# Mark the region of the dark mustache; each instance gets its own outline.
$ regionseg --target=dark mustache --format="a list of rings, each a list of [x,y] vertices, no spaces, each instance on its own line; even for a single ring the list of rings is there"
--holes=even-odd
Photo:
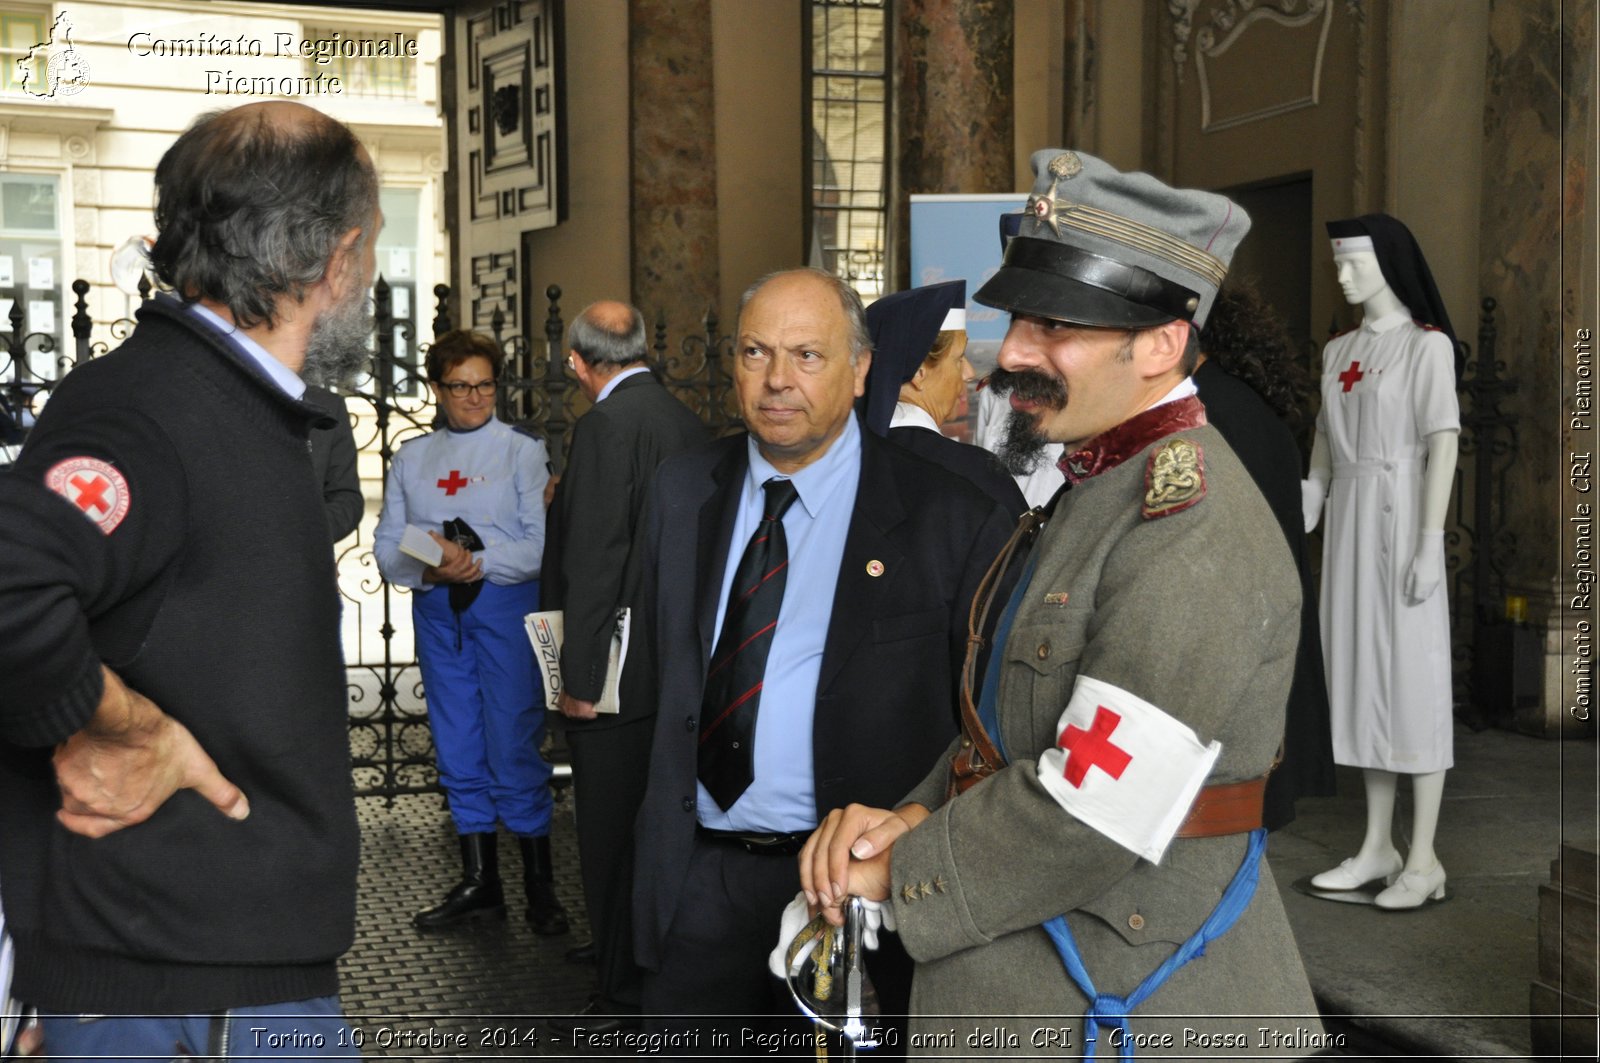
[[[1013,395],[1025,401],[1040,402],[1059,408],[1067,402],[1067,394],[1064,384],[1058,379],[1033,370],[1008,371],[998,367],[988,376],[988,385],[999,395]]]

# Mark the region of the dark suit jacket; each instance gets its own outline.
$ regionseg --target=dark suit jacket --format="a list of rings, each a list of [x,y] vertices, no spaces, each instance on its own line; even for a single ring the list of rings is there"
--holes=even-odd
[[[319,387],[307,386],[304,401],[325,411],[334,421],[328,428],[314,427],[310,433],[311,455],[318,482],[321,486],[331,539],[336,543],[354,531],[360,522],[365,506],[357,471],[357,452],[346,402],[341,396]]]
[[[615,610],[632,602],[638,586],[634,549],[646,492],[657,467],[665,458],[705,441],[707,432],[697,417],[650,374],[636,374],[619,383],[613,392],[576,422],[566,468],[549,512],[541,575],[541,608],[564,610],[565,639],[562,654],[562,676],[567,691],[584,700],[597,701],[605,683]],[[656,707],[648,654],[648,624],[635,615],[628,662],[621,681],[621,713],[586,722],[562,720],[562,726],[600,728],[651,715]]]
[[[1009,535],[1011,520],[1001,508],[965,480],[863,430],[860,480],[836,587],[814,589],[834,598],[816,698],[813,739],[817,817],[853,801],[891,808],[945,752],[957,729],[956,691],[964,652],[968,609],[977,584]],[[718,600],[741,486],[748,467],[746,437],[737,434],[665,462],[653,484],[645,522],[641,600],[656,620],[661,695],[647,793],[639,818],[635,904],[638,958],[644,967],[657,968],[660,943],[679,903],[694,837],[698,722]],[[871,561],[882,562],[881,576],[868,573]]]
[[[1234,450],[1274,513],[1297,564],[1302,590],[1299,645],[1286,714],[1283,761],[1269,779],[1263,818],[1268,829],[1280,828],[1293,820],[1295,798],[1334,794],[1335,783],[1327,691],[1318,618],[1317,595],[1306,546],[1300,484],[1302,473],[1299,450],[1289,429],[1251,387],[1208,360],[1193,376],[1209,419]]]
[[[904,425],[890,429],[887,437],[890,441],[911,451],[962,476],[1002,506],[1014,520],[1030,508],[1017,483],[994,454],[980,447],[960,442],[924,427]]]

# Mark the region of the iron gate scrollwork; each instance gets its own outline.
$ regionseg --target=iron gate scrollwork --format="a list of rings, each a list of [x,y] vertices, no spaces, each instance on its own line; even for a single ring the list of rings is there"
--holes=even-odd
[[[402,609],[409,592],[384,581],[378,576],[365,521],[355,540],[340,553],[341,590],[348,610],[374,609],[374,618],[356,617],[357,651],[349,661],[351,744],[357,794],[387,797],[433,790],[437,783],[421,679],[410,638],[409,610]],[[565,324],[560,306],[561,288],[550,286],[542,342],[505,333],[504,317],[497,307],[489,331],[506,356],[496,410],[503,421],[528,428],[546,441],[554,473],[562,471],[575,422],[587,404],[565,364]],[[347,397],[371,405],[372,430],[359,449],[378,454],[385,481],[390,463],[401,442],[432,429],[435,412],[420,368],[396,359],[395,335],[409,336],[415,322],[393,317],[386,286],[381,279],[375,289],[377,323],[374,368],[366,387],[351,391]],[[707,312],[704,334],[687,336],[673,350],[659,314],[654,333],[654,368],[667,388],[716,431],[731,426],[731,382],[722,360],[731,350],[731,338],[720,334],[715,311]],[[452,327],[447,307],[450,290],[442,284],[434,289],[438,309],[431,326],[436,337]],[[380,645],[370,647],[365,633],[375,629]],[[413,402],[400,397],[411,392],[425,396]],[[396,387],[401,380],[415,386]]]
[[[1517,546],[1505,525],[1505,483],[1519,451],[1516,417],[1503,411],[1500,402],[1517,388],[1495,351],[1494,301],[1485,298],[1476,349],[1463,382],[1462,465],[1454,498],[1455,517],[1448,541],[1458,677],[1481,722],[1504,722],[1493,708],[1504,700],[1506,621],[1502,615],[1508,559]],[[370,542],[375,516],[370,511],[354,536],[337,545],[343,606],[353,778],[359,795],[387,797],[434,790],[437,784],[421,679],[416,662],[406,590],[386,583],[378,573]],[[436,412],[420,366],[410,357],[418,322],[394,315],[389,286],[381,277],[374,289],[376,323],[372,371],[344,394],[351,408],[359,448],[383,482],[394,454],[405,440],[432,430]],[[20,443],[52,389],[74,366],[105,353],[134,329],[131,317],[95,326],[86,309],[90,284],[79,278],[70,287],[76,297],[67,344],[46,331],[29,331],[21,299],[14,301],[0,346],[0,444]],[[587,403],[566,369],[561,289],[550,286],[542,337],[507,336],[499,313],[488,323],[493,337],[507,355],[498,409],[501,419],[527,427],[547,440],[554,472],[563,469],[572,428]],[[665,386],[717,433],[737,426],[731,376],[732,344],[712,310],[705,316],[703,332],[670,342],[662,315],[656,313],[652,332],[653,368]],[[435,286],[436,312],[430,324],[435,337],[451,328],[448,287]],[[152,296],[148,277],[138,287],[141,300]]]
[[[352,772],[357,795],[389,798],[438,789],[422,681],[416,660],[407,590],[382,580],[371,547],[376,518],[371,499],[359,530],[336,546],[346,656]],[[375,333],[370,371],[342,393],[351,411],[357,447],[368,470],[385,483],[392,458],[405,441],[433,430],[437,413],[421,362],[429,345],[409,342],[419,333],[416,318],[395,316],[389,284],[380,276],[374,288]],[[0,443],[19,444],[56,385],[78,364],[106,353],[130,334],[136,322],[129,316],[97,326],[88,313],[89,282],[79,279],[70,286],[76,296],[69,345],[46,332],[28,332],[19,299],[13,303],[9,330],[0,341]],[[542,337],[506,336],[500,315],[490,321],[490,333],[506,355],[497,410],[502,419],[528,428],[547,440],[554,472],[562,469],[575,420],[588,405],[565,366],[565,328],[558,287],[551,286]],[[653,329],[653,368],[665,386],[717,433],[735,425],[728,361],[732,346],[712,310],[706,314],[703,332],[670,344],[660,313]],[[452,329],[448,286],[435,286],[436,311],[430,323],[433,337]],[[148,277],[138,287],[141,302],[153,295]]]

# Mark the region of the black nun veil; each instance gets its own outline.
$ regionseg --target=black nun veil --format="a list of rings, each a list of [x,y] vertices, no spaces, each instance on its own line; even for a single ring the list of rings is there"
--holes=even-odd
[[[887,434],[902,385],[913,377],[933,348],[948,312],[966,306],[966,281],[957,279],[883,296],[866,308],[866,315],[872,338],[873,358],[866,385],[864,412],[866,427],[881,437]]]
[[[1449,338],[1455,355],[1456,378],[1459,384],[1465,365],[1465,352],[1454,331],[1424,255],[1411,231],[1398,219],[1384,213],[1373,213],[1350,219],[1326,222],[1329,239],[1366,236],[1371,238],[1374,252],[1385,280],[1416,321],[1437,328]]]

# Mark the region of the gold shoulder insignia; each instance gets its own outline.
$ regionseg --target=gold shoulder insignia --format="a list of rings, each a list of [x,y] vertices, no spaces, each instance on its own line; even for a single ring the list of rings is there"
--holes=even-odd
[[[1152,452],[1147,462],[1145,478],[1146,491],[1141,514],[1147,520],[1169,516],[1198,504],[1206,493],[1202,447],[1196,442],[1180,438],[1169,440]]]

